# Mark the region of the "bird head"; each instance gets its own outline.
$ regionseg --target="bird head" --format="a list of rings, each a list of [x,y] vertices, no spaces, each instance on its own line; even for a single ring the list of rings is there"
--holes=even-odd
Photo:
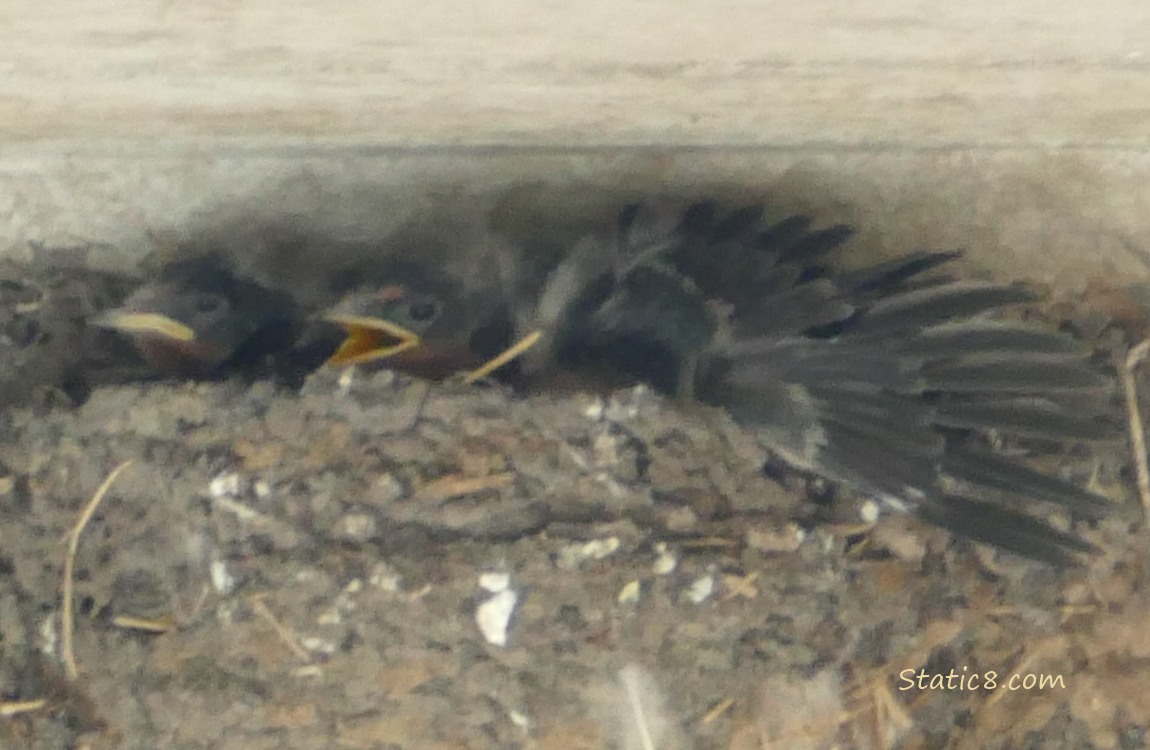
[[[422,335],[434,325],[442,310],[442,302],[432,294],[400,285],[389,285],[381,288],[362,289],[347,296],[336,306],[322,315],[322,319],[340,327],[345,335],[344,340],[328,360],[328,365],[343,366],[380,361],[420,347],[423,343]]]
[[[419,269],[420,273],[395,273],[389,283],[363,286],[347,295],[334,307],[321,314],[320,319],[343,330],[344,338],[326,364],[337,366],[377,363],[422,377],[440,379],[478,367],[505,348],[513,339],[515,331],[503,299],[494,285],[472,284],[477,289],[470,289],[461,279],[447,278]]]
[[[270,351],[289,342],[297,315],[294,304],[287,295],[241,279],[205,260],[173,264],[158,278],[143,285],[119,307],[102,313],[88,320],[91,325],[119,331],[131,339],[140,353],[155,369],[164,374],[182,376],[205,376],[217,371],[227,363],[251,353]]]

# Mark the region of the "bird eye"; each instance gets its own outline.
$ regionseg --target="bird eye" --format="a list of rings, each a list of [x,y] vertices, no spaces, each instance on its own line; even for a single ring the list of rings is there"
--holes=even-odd
[[[428,300],[414,303],[411,305],[408,312],[411,319],[416,322],[427,322],[436,316],[438,312],[438,307],[436,303]]]

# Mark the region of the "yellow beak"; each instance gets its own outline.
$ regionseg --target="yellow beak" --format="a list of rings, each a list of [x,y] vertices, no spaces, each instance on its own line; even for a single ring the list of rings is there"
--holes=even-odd
[[[170,340],[182,342],[194,342],[197,335],[192,328],[162,314],[112,310],[97,316],[91,320],[92,324],[134,334],[153,334]]]
[[[421,345],[421,337],[411,330],[382,319],[364,316],[337,314],[323,315],[323,319],[338,325],[346,332],[346,337],[334,354],[327,360],[326,364],[337,366],[347,366],[385,359]]]

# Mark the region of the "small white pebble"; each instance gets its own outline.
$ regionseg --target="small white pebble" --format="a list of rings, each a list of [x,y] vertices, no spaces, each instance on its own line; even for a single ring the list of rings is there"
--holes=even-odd
[[[617,603],[621,605],[638,603],[641,595],[641,586],[640,581],[636,579],[629,582],[623,586],[617,596]]]
[[[615,422],[623,422],[631,420],[638,416],[642,407],[649,399],[649,390],[645,385],[641,384],[626,391],[619,392],[614,395],[605,409],[605,415],[608,420]]]
[[[814,539],[820,552],[825,555],[836,553],[840,541],[835,535],[824,529],[814,529]]]
[[[220,595],[226,595],[232,592],[236,585],[236,579],[231,573],[225,561],[221,560],[213,560],[209,567],[209,575],[213,590]]]
[[[361,513],[351,513],[340,518],[337,527],[337,533],[343,539],[358,542],[363,542],[375,535],[377,528],[376,520],[372,515]]]
[[[332,625],[341,624],[343,620],[343,616],[338,607],[330,607],[319,614],[316,619],[317,624],[322,625]]]
[[[53,612],[47,616],[41,623],[39,630],[40,649],[41,653],[53,660],[57,659],[58,636],[56,616]]]
[[[300,639],[300,645],[305,649],[312,652],[327,655],[333,654],[336,650],[337,646],[334,642],[314,636],[308,636]]]
[[[237,497],[241,495],[243,490],[243,483],[239,474],[230,472],[218,476],[212,479],[209,484],[209,493],[212,498],[231,497]]]
[[[877,522],[880,516],[881,512],[879,505],[872,500],[867,500],[860,505],[859,512],[859,516],[864,523],[873,524]]]
[[[525,731],[530,730],[530,721],[526,715],[518,710],[513,709],[508,712],[509,718],[514,725]]]
[[[346,367],[341,371],[337,381],[337,385],[341,395],[346,395],[352,386],[354,381],[355,372],[355,368],[351,367]]]
[[[486,572],[479,575],[478,586],[489,593],[498,594],[508,589],[510,585],[510,574],[502,572]]]
[[[362,580],[358,579],[354,579],[346,585],[335,598],[334,603],[335,607],[343,612],[347,612],[354,611],[357,607],[357,599],[356,595],[362,590],[363,584]]]
[[[571,570],[577,568],[586,560],[601,560],[616,552],[621,546],[620,540],[616,537],[610,537],[603,539],[599,539],[568,545],[560,549],[555,562],[559,568],[565,570]]]
[[[372,486],[373,490],[372,500],[376,502],[383,503],[391,502],[397,500],[403,496],[405,492],[403,485],[392,473],[388,472],[381,475],[375,479]]]
[[[379,563],[372,569],[367,582],[372,586],[380,590],[394,593],[400,591],[402,587],[402,576],[389,565],[385,563]]]
[[[241,520],[247,522],[259,523],[265,521],[266,517],[246,505],[226,496],[216,496],[213,501],[215,506],[234,515]]]
[[[216,608],[214,613],[217,621],[226,625],[230,625],[236,621],[241,607],[241,602],[237,600],[223,600]]]
[[[606,558],[615,552],[620,548],[621,544],[620,540],[616,537],[609,537],[605,539],[599,539],[586,542],[582,547],[583,554],[588,559],[593,559],[597,560]]]
[[[687,532],[698,529],[700,523],[700,519],[696,511],[686,505],[679,505],[668,510],[664,516],[664,525],[667,531],[672,532]]]
[[[584,411],[584,416],[589,419],[595,421],[602,420],[605,409],[604,401],[600,398],[596,398]]]
[[[745,535],[745,540],[749,548],[760,552],[771,553],[793,552],[799,548],[806,537],[807,533],[797,523],[789,522],[778,526],[768,527],[755,527],[748,529]]]
[[[906,498],[892,495],[885,495],[880,498],[881,502],[880,508],[880,512],[883,507],[899,512],[905,513],[910,512],[913,503],[922,503],[926,498],[924,493],[911,487],[906,487]]]
[[[501,647],[507,646],[508,638],[508,630],[513,613],[519,597],[516,592],[508,588],[495,594],[478,606],[475,615],[476,622],[482,635],[488,643]]]
[[[686,598],[691,602],[695,604],[701,604],[711,597],[715,589],[715,576],[708,574],[694,581],[687,589],[685,593]]]
[[[299,667],[295,669],[291,673],[293,677],[304,678],[313,678],[322,676],[322,669],[320,665],[316,664],[312,664]]]
[[[272,490],[271,485],[266,479],[260,479],[254,483],[253,488],[255,495],[259,498],[265,498],[269,496]]]
[[[657,556],[652,568],[653,573],[657,575],[668,575],[676,569],[678,563],[678,559],[668,548],[667,543],[660,542],[655,545],[655,549]]]

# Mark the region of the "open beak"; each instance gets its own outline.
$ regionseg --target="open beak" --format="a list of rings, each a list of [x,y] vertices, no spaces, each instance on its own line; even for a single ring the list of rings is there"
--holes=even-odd
[[[336,366],[346,366],[370,362],[388,358],[419,346],[422,342],[420,336],[411,330],[382,319],[373,317],[332,313],[324,315],[322,319],[340,326],[347,335],[335,353],[327,360],[326,364]]]
[[[179,343],[193,343],[196,339],[196,333],[192,328],[169,317],[155,313],[146,313],[127,310],[112,310],[89,319],[92,325],[113,329],[135,335],[153,336]]]

